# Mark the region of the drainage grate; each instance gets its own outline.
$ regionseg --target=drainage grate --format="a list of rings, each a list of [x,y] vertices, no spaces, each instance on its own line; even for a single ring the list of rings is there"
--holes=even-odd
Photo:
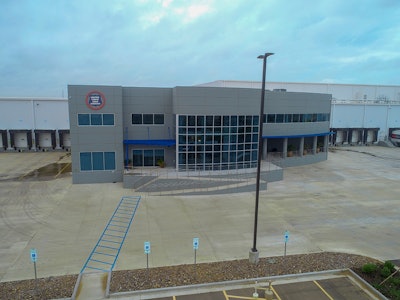
[[[122,197],[122,198],[105,228],[97,243],[89,256],[81,271],[81,273],[88,269],[100,270],[105,272],[112,271],[114,267],[123,244],[135,214],[140,201],[141,196],[126,197]]]

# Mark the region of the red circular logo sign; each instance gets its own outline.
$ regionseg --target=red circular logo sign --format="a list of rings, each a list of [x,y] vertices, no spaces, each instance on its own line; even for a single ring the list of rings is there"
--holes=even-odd
[[[101,92],[95,91],[90,91],[86,96],[86,104],[90,109],[95,110],[99,110],[104,107],[106,100],[105,96]]]

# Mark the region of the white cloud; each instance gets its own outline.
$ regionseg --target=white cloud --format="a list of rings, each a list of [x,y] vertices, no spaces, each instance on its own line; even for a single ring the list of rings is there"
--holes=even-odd
[[[157,0],[159,1],[157,2],[162,4],[163,5],[161,6],[166,8],[170,6],[170,4],[174,1],[172,0]]]
[[[207,13],[211,10],[210,5],[206,4],[198,5],[195,4],[195,5],[188,6],[186,10],[186,16],[185,21],[189,22],[194,20]]]

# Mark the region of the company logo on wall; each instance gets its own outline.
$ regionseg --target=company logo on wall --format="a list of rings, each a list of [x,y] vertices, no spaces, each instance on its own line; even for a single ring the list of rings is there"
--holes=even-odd
[[[90,91],[86,96],[86,104],[90,109],[95,110],[99,110],[104,107],[106,100],[105,96],[100,92],[96,91]]]

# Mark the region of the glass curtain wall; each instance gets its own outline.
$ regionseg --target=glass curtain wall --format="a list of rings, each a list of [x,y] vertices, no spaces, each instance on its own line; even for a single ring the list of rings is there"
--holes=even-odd
[[[253,168],[257,166],[259,116],[255,115],[177,115],[178,133],[177,144],[178,170],[227,170],[247,168]]]

